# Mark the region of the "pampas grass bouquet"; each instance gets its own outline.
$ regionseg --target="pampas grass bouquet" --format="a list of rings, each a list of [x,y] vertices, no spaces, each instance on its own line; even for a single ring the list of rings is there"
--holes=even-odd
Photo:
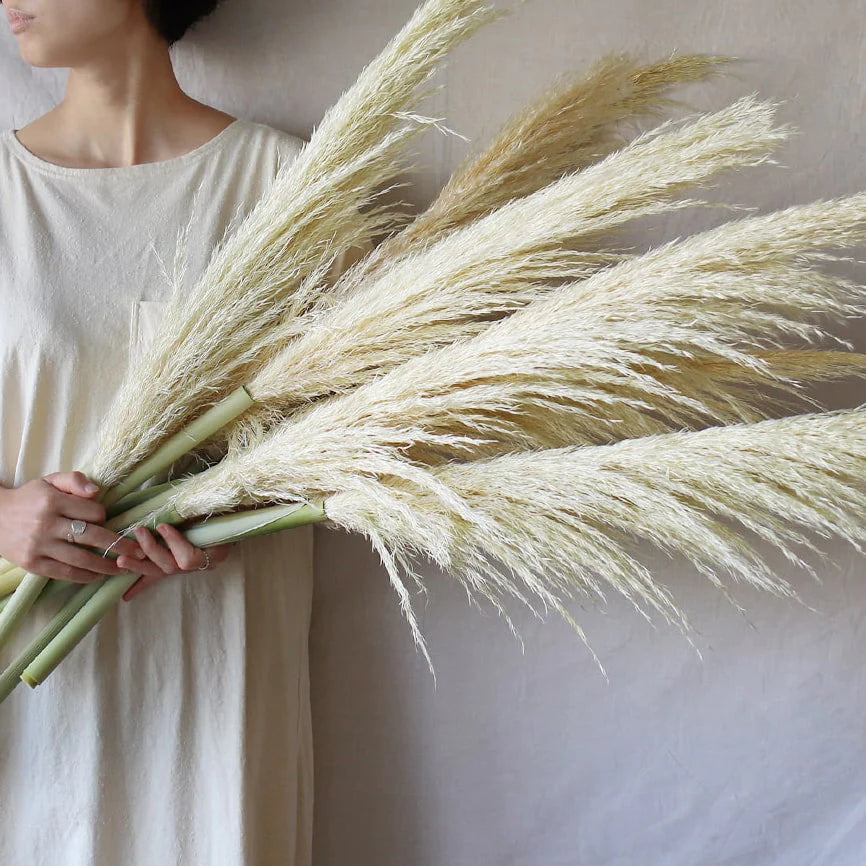
[[[835,331],[866,312],[866,288],[822,269],[823,262],[846,258],[866,240],[866,193],[749,214],[637,254],[617,243],[617,232],[635,220],[713,204],[698,197],[700,189],[766,163],[795,130],[776,122],[776,105],[750,93],[712,112],[668,119],[677,86],[709,82],[731,69],[732,57],[682,53],[648,62],[617,52],[556,80],[463,161],[427,209],[411,217],[385,197],[407,166],[406,147],[424,131],[453,134],[441,121],[418,113],[429,80],[455,47],[508,12],[480,0],[427,0],[331,108],[295,160],[281,167],[271,187],[244,221],[225,234],[191,293],[176,294],[145,360],[129,372],[87,465],[116,531],[171,522],[199,547],[319,522],[363,535],[376,550],[419,650],[435,670],[412,607],[412,590],[425,591],[417,564],[431,560],[464,586],[469,602],[490,601],[519,639],[508,605],[519,602],[540,617],[554,609],[586,640],[567,602],[621,592],[642,616],[658,615],[689,633],[687,615],[638,555],[639,542],[685,557],[727,597],[738,580],[790,598],[795,590],[766,564],[758,545],[768,544],[814,575],[806,555],[834,535],[860,550],[866,539],[866,406],[829,412],[808,395],[807,386],[866,373],[866,359]],[[11,652],[0,680],[0,698],[23,681],[37,687],[139,577],[116,575],[80,587],[39,577],[5,562],[0,567],[0,642],[6,650],[32,604],[62,593],[57,613],[33,640]]]

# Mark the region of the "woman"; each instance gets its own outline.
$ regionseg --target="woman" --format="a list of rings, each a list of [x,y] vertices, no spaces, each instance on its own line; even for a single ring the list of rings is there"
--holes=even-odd
[[[303,140],[265,125],[235,118],[186,96],[175,79],[168,47],[215,7],[217,0],[7,0],[6,9],[22,60],[35,67],[69,67],[65,96],[57,107],[23,127],[0,134],[0,554],[45,576],[84,583],[110,571],[105,560],[82,545],[105,548],[116,541],[80,467],[126,371],[146,347],[173,288],[167,277],[178,253],[178,230],[190,224],[182,291],[190,291],[227,226],[250,211],[284,161],[296,157]],[[198,550],[169,526],[119,543],[117,571],[132,570],[143,575],[126,600],[155,582],[160,586],[112,612],[37,691],[19,687],[0,709],[0,863],[12,866],[91,866],[95,864],[309,864],[312,827],[312,766],[307,645],[312,589],[312,532],[310,528],[238,545]],[[52,612],[46,602],[36,608],[14,640],[16,646],[36,632]],[[68,535],[73,518],[87,523],[83,536]],[[182,572],[195,578],[163,580]]]

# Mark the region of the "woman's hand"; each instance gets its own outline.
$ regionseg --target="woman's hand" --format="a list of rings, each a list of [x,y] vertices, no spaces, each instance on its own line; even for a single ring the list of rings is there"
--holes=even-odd
[[[146,555],[134,540],[122,537],[100,525],[105,521],[105,510],[102,504],[94,500],[100,490],[83,472],[54,472],[11,489],[0,487],[0,554],[13,563],[41,576],[80,583],[88,583],[102,576],[122,573],[127,570],[117,565],[113,559],[86,549],[93,546],[102,552],[111,549],[134,561]],[[73,519],[86,522],[86,529],[70,542],[68,537]]]
[[[146,527],[136,527],[134,531],[136,539],[148,558],[141,561],[125,556],[118,557],[118,564],[126,570],[132,572],[139,572],[142,576],[123,594],[123,599],[127,601],[165,577],[175,574],[211,569],[225,560],[235,544],[230,543],[209,547],[206,551],[191,544],[178,529],[166,524],[158,524],[157,530],[165,541],[167,546],[161,545]]]

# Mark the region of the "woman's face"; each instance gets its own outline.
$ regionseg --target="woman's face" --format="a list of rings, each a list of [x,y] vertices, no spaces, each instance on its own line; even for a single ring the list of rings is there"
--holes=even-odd
[[[73,67],[83,65],[98,57],[116,53],[129,40],[131,33],[146,24],[141,0],[0,0],[6,13],[7,22],[16,38],[22,59],[36,67]],[[30,17],[22,28],[15,24],[14,10]]]

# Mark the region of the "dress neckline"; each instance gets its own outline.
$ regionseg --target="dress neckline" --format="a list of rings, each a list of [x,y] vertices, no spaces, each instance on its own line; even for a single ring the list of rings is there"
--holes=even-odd
[[[46,173],[79,177],[122,177],[143,176],[154,173],[160,173],[184,166],[207,154],[236,132],[242,124],[241,118],[236,118],[209,140],[185,153],[168,159],[123,166],[95,167],[75,167],[56,164],[43,159],[27,149],[17,136],[17,129],[6,130],[5,136],[12,151],[18,158],[30,165]]]

